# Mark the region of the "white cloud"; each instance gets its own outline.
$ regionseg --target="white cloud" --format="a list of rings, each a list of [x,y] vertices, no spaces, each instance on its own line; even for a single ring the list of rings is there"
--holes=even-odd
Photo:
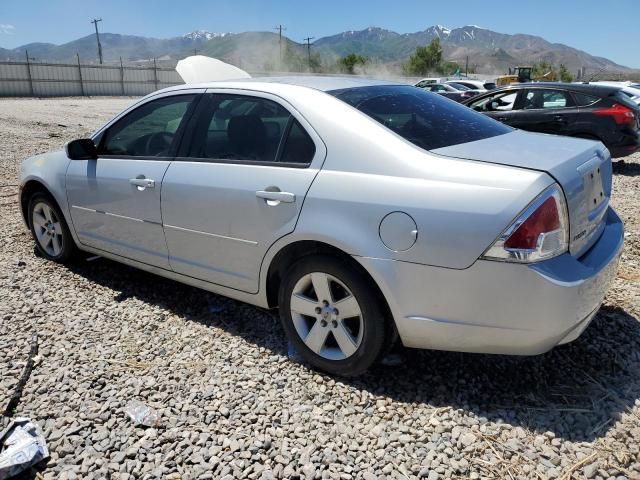
[[[13,34],[15,30],[15,26],[10,24],[0,24],[0,34]]]

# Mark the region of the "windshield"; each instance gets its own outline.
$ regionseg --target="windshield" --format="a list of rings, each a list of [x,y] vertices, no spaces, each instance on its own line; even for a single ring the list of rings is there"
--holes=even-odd
[[[361,111],[412,143],[426,150],[431,150],[484,139],[512,132],[511,128],[504,125],[442,96],[412,86],[391,85],[387,86],[372,86],[343,89],[327,92]]]

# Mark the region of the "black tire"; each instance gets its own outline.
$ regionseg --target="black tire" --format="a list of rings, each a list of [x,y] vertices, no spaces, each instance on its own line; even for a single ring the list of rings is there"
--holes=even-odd
[[[346,377],[356,376],[363,373],[379,359],[389,339],[386,315],[387,310],[377,292],[357,269],[347,263],[332,256],[308,256],[301,259],[291,266],[286,273],[280,286],[279,297],[279,311],[284,330],[298,353],[313,367],[334,375]],[[306,276],[316,272],[330,275],[341,282],[355,298],[361,313],[359,327],[363,329],[360,343],[355,352],[343,359],[328,359],[310,349],[303,340],[295,327],[291,309],[291,298],[297,283]],[[321,317],[315,319],[307,317],[314,325]]]
[[[50,195],[44,192],[37,192],[30,197],[28,207],[28,222],[35,244],[35,248],[40,256],[44,258],[61,264],[68,263],[74,258],[78,251],[68,226],[64,217],[57,204]],[[60,250],[57,254],[43,247],[36,233],[36,227],[34,224],[34,209],[40,204],[45,204],[51,209],[55,223],[59,224],[60,231],[56,232],[60,239]]]

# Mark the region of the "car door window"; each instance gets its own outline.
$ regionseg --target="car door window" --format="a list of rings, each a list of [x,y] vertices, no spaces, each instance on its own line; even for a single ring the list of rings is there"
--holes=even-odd
[[[565,108],[572,105],[572,101],[570,96],[567,92],[555,90],[541,89],[534,90],[527,90],[524,101],[523,109],[527,110],[536,109],[550,109]]]
[[[205,101],[200,105],[192,135],[183,155],[190,158],[265,163],[277,162],[288,163],[310,163],[315,151],[315,144],[297,121],[286,109],[276,102],[259,97],[227,94],[208,94]]]
[[[294,120],[291,125],[284,146],[280,160],[282,163],[305,164],[310,164],[315,154],[316,148],[314,142],[297,120]]]
[[[575,101],[578,106],[583,107],[590,106],[594,104],[600,100],[599,97],[581,93],[574,92],[573,95]]]
[[[513,110],[517,97],[518,91],[510,90],[501,92],[485,97],[474,102],[470,105],[472,109],[482,112],[505,111],[509,111]]]
[[[146,103],[137,108],[118,121],[107,130],[100,143],[99,155],[143,157],[168,157],[177,131],[189,107],[196,96],[191,94],[166,97]]]

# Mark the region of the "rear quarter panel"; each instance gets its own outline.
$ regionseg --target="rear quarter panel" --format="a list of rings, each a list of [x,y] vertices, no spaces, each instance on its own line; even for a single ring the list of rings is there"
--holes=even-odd
[[[459,269],[468,268],[528,204],[553,181],[546,173],[512,167],[444,157],[421,150],[352,107],[326,94],[306,90],[304,98],[289,98],[313,126],[326,145],[327,155],[324,165],[307,194],[296,229],[287,240],[310,239],[325,241],[353,255],[392,259]],[[415,246],[404,252],[393,252],[383,244],[379,235],[380,223],[385,216],[396,211],[405,212],[413,218],[419,230]]]

